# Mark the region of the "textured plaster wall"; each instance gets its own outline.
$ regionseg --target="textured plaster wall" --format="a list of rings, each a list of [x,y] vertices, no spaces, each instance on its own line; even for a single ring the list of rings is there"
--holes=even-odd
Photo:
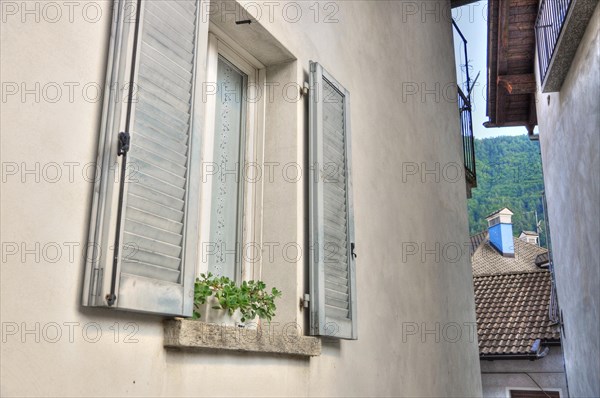
[[[600,162],[600,103],[598,96],[600,89],[600,7],[597,6],[588,26],[560,92],[549,94],[538,93],[537,106],[544,177],[555,266],[559,301],[564,318],[564,331],[562,338],[570,395],[580,397],[600,397],[600,269],[598,260],[600,256]]]
[[[357,263],[359,337],[358,341],[324,342],[322,356],[310,359],[216,352],[176,352],[163,349],[162,319],[152,316],[83,308],[79,306],[93,184],[81,175],[95,159],[102,103],[93,99],[93,84],[103,85],[111,20],[111,1],[81,3],[99,5],[102,17],[92,23],[75,13],[72,23],[67,14],[55,23],[7,15],[2,25],[2,81],[42,87],[54,82],[63,88],[62,98],[52,103],[44,93],[40,97],[12,95],[2,102],[2,163],[20,167],[17,175],[7,175],[2,187],[2,242],[16,243],[19,252],[3,257],[1,272],[2,359],[0,381],[2,396],[158,396],[478,396],[482,392],[476,339],[473,335],[474,303],[468,250],[457,255],[442,248],[465,247],[468,237],[464,180],[452,173],[463,163],[456,98],[453,45],[448,2],[427,2],[429,14],[417,3],[409,10],[399,1],[337,1],[337,23],[324,23],[324,8],[315,24],[310,2],[301,2],[303,17],[295,24],[282,19],[280,4],[272,23],[265,19],[263,24],[297,59],[290,69],[271,68],[272,76],[295,79],[299,84],[306,80],[309,59],[321,62],[352,94],[352,133]],[[264,235],[306,240],[306,183],[265,188]],[[266,136],[265,149],[280,147],[273,157],[289,154],[289,161],[306,166],[305,105],[274,107],[296,114],[296,122],[286,128],[268,116],[267,131],[278,131],[282,136]],[[298,305],[307,263],[305,258],[285,268],[293,272],[297,284],[271,277],[288,296],[282,302],[280,312],[303,324]],[[48,165],[58,163],[62,176],[57,180]],[[285,200],[286,206],[270,207],[278,194]],[[22,253],[21,248],[34,249],[38,243],[40,256]],[[22,168],[39,169],[40,178],[21,172]],[[416,254],[407,255],[407,243],[419,249]],[[68,95],[71,81],[76,83],[72,102]],[[201,28],[201,40],[206,40],[207,25]],[[81,91],[88,82],[89,94]]]
[[[482,360],[481,365],[483,397],[488,398],[508,398],[507,389],[532,389],[539,390],[539,385],[545,390],[559,390],[562,398],[568,397],[564,366],[561,347],[559,346],[553,346],[546,357],[535,361],[525,360],[498,360],[494,361]]]

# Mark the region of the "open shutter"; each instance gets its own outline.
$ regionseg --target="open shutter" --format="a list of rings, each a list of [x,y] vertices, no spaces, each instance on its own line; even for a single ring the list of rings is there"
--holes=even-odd
[[[357,339],[356,298],[353,209],[352,196],[350,134],[350,109],[349,92],[343,87],[317,63],[310,62],[309,117],[309,153],[311,174],[309,211],[310,215],[310,240],[313,250],[310,260],[311,306],[310,316],[311,334],[347,339]]]
[[[102,173],[95,186],[83,304],[90,306],[108,306],[118,309],[174,315],[192,316],[198,221],[199,180],[195,166],[199,153],[199,123],[194,122],[194,99],[196,68],[196,39],[199,16],[199,2],[191,0],[145,1],[123,1],[115,1],[114,17],[106,85],[109,94],[105,98],[102,132],[98,158]],[[127,154],[119,144],[119,132],[127,132],[131,138]],[[119,101],[116,88],[122,88],[126,101]]]

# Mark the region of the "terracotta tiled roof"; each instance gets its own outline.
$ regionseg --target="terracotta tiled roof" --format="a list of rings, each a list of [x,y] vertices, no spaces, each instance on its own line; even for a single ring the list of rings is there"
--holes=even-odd
[[[537,338],[543,342],[560,342],[559,327],[552,325],[548,317],[548,310],[550,298],[551,276],[547,270],[530,272],[506,273],[493,275],[475,276],[474,282],[477,324],[480,355],[515,355],[532,354],[532,346]]]
[[[474,252],[475,252],[482,242],[488,239],[488,232],[487,230],[474,235],[470,236],[470,255],[473,256]]]
[[[486,237],[479,245],[472,255],[473,275],[476,276],[509,273],[538,271],[539,267],[535,265],[535,260],[538,255],[547,252],[547,249],[523,241],[517,238],[513,238],[514,244],[515,257],[505,257],[489,244],[489,242]],[[470,243],[473,244],[473,239]]]

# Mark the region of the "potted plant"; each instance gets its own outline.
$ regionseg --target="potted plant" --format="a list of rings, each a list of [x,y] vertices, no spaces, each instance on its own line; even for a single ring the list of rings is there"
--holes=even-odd
[[[281,296],[281,292],[273,287],[270,293],[266,290],[266,284],[261,281],[244,281],[238,286],[229,277],[217,277],[209,273],[202,274],[196,279],[195,286],[194,306],[193,319],[200,319],[209,323],[234,324],[241,326],[257,317],[270,321],[275,314],[276,307],[275,299]]]

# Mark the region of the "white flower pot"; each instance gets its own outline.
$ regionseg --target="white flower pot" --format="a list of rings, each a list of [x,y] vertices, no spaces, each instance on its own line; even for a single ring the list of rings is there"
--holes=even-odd
[[[218,309],[214,308],[219,306],[219,302],[214,296],[210,296],[207,300],[206,303],[196,308],[201,316],[199,320],[204,322],[227,326],[240,326],[244,324],[241,321],[241,314],[239,310],[236,310],[231,316],[228,310],[219,308]]]

